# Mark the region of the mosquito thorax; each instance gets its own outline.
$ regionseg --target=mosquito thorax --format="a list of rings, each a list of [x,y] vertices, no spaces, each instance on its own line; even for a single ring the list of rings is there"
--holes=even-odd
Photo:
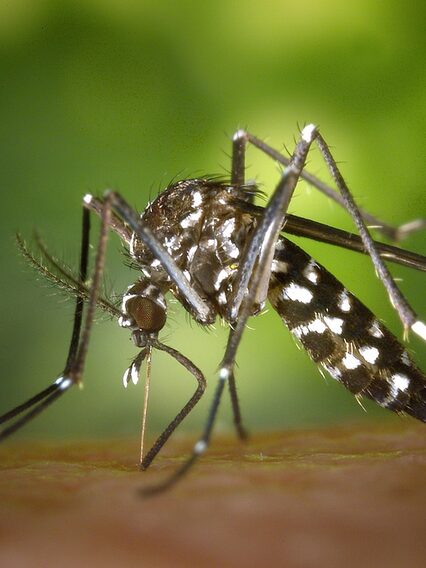
[[[129,244],[130,256],[149,279],[165,293],[168,289],[190,313],[194,319],[204,325],[213,324],[217,315],[227,320],[227,304],[233,290],[233,282],[237,273],[242,252],[256,222],[252,214],[242,207],[243,202],[251,202],[254,194],[259,190],[252,183],[244,194],[238,186],[215,179],[190,179],[173,183],[148,205],[141,216],[142,223],[150,228],[159,243],[172,258],[192,288],[210,308],[210,317],[199,318],[199,314],[194,311],[172,281],[160,262],[138,236],[134,232]]]
[[[160,330],[164,327],[167,317],[167,306],[163,295],[157,286],[153,285],[146,280],[140,280],[129,287],[127,291],[123,296],[121,309],[123,316],[119,318],[119,326],[132,329],[132,336],[137,346],[143,347],[147,338],[151,335],[157,335]]]

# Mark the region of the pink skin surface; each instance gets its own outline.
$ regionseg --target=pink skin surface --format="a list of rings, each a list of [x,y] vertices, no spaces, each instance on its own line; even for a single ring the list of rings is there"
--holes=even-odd
[[[171,491],[148,499],[140,499],[136,489],[159,481],[176,468],[191,447],[192,440],[175,436],[147,472],[139,472],[136,463],[138,440],[73,443],[10,443],[0,449],[0,567],[134,567],[196,567],[270,566],[332,568],[336,566],[423,567],[426,556],[425,530],[426,526],[426,440],[424,426],[396,418],[383,425],[346,426],[339,428],[256,435],[245,444],[238,444],[233,437],[214,438],[211,450],[187,478]]]

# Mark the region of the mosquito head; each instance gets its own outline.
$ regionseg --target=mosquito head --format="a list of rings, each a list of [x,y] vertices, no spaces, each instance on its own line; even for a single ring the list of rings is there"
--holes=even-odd
[[[119,323],[122,327],[130,328],[132,331],[132,337],[135,343],[139,347],[145,347],[150,336],[157,336],[158,332],[164,327],[167,317],[167,308],[165,300],[160,290],[154,285],[144,280],[140,280],[129,288],[123,297],[122,304],[122,311],[124,316],[120,318]]]

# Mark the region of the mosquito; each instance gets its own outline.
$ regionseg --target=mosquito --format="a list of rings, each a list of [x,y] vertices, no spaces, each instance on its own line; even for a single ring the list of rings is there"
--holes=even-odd
[[[302,236],[368,254],[402,323],[405,337],[410,330],[426,341],[426,327],[406,300],[389,272],[384,259],[426,272],[426,257],[373,240],[367,227],[372,225],[388,238],[398,241],[412,232],[426,228],[426,220],[419,219],[396,228],[381,221],[357,206],[324,139],[315,125],[303,127],[292,155],[288,158],[246,130],[238,130],[233,137],[230,181],[211,178],[187,179],[170,184],[140,215],[115,191],[107,191],[101,199],[87,194],[83,200],[83,218],[79,276],[75,277],[52,256],[41,241],[36,241],[45,262],[39,262],[19,236],[18,243],[27,260],[47,278],[76,297],[74,321],[70,345],[64,370],[52,384],[32,398],[1,416],[0,424],[7,424],[0,433],[1,441],[25,425],[74,386],[81,383],[95,311],[97,307],[117,318],[119,325],[129,330],[138,352],[123,376],[124,385],[138,381],[143,361],[150,367],[152,349],[162,350],[175,359],[196,379],[197,387],[192,397],[140,460],[141,469],[146,469],[178,426],[202,397],[206,384],[203,373],[184,355],[161,342],[158,337],[167,320],[167,294],[171,293],[198,323],[207,327],[220,318],[229,324],[229,335],[224,355],[219,367],[217,383],[203,432],[186,461],[170,476],[156,486],[142,490],[145,495],[162,491],[174,485],[208,449],[218,409],[227,384],[229,391],[235,428],[239,438],[246,438],[237,394],[234,370],[236,355],[248,318],[260,314],[267,300],[313,361],[358,398],[365,397],[388,409],[426,422],[426,377],[413,361],[405,348],[386,328],[383,323],[329,272],[283,234]],[[301,178],[346,209],[353,219],[358,234],[353,234],[287,213],[297,183]],[[123,294],[120,309],[99,294],[109,230],[115,231],[124,243],[134,266],[140,271],[138,278]],[[282,174],[265,208],[255,204],[258,188],[245,180],[245,153],[249,144],[282,166]],[[315,142],[336,184],[336,191],[305,170],[306,157]],[[93,213],[102,219],[92,277],[88,280],[90,217]]]

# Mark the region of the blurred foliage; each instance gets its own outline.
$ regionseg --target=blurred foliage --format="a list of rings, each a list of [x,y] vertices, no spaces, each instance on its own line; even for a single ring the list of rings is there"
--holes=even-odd
[[[81,196],[86,192],[100,193],[106,186],[118,189],[139,209],[173,178],[229,171],[230,135],[242,125],[280,149],[291,148],[300,126],[309,121],[319,124],[359,202],[372,212],[395,224],[426,214],[424,140],[426,121],[425,44],[423,4],[396,1],[269,1],[162,2],[129,0],[87,0],[80,2],[52,0],[0,1],[0,122],[2,210],[1,234],[2,344],[1,411],[46,386],[63,367],[71,327],[72,303],[36,277],[18,256],[13,236],[18,228],[28,239],[36,226],[54,252],[73,266],[77,263]],[[239,393],[249,429],[313,425],[348,419],[364,420],[364,413],[351,395],[329,378],[324,381],[306,355],[298,350],[277,316],[271,312],[252,321],[238,358]],[[120,377],[136,351],[125,332],[102,317],[93,336],[83,393],[72,392],[26,430],[25,436],[112,436],[138,432],[142,388],[123,390]],[[401,327],[367,259],[306,241],[303,246],[329,268],[401,336]],[[189,356],[205,371],[212,387],[227,333],[219,324],[216,331],[207,333],[191,323],[175,304],[163,339]],[[152,430],[159,430],[191,393],[192,381],[162,354],[154,355],[150,424]],[[301,183],[291,211],[350,229],[352,225],[346,214]],[[118,240],[111,238],[107,285],[116,295],[138,276],[123,265]],[[277,167],[251,149],[248,173],[269,193],[278,179]],[[423,275],[395,267],[394,274],[404,279],[403,289],[417,310],[426,317]],[[200,427],[212,389],[182,430]],[[310,159],[310,170],[327,180],[326,169],[315,150]],[[407,247],[425,253],[424,234],[410,238]],[[368,403],[369,417],[392,418],[389,414]],[[217,428],[230,429],[229,412],[223,411]],[[409,346],[421,352],[420,343],[413,339]]]

